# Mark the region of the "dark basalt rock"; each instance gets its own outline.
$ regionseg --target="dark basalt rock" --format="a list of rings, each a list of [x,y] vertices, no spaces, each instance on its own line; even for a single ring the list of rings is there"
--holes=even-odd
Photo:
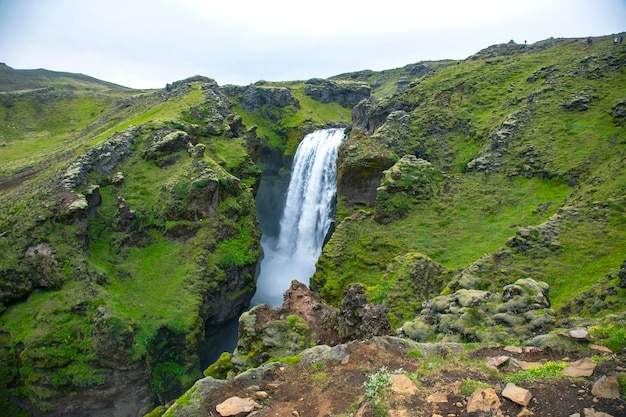
[[[362,100],[370,97],[371,91],[371,87],[365,83],[354,81],[334,81],[316,78],[308,80],[305,84],[304,92],[315,100],[325,103],[336,102],[345,107],[353,107]]]

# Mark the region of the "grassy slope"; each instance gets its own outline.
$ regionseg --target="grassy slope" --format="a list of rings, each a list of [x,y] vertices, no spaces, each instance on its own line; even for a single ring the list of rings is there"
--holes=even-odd
[[[541,224],[562,206],[574,204],[583,206],[594,201],[614,201],[598,221],[587,221],[587,213],[567,224],[559,237],[564,249],[544,259],[536,254],[515,257],[499,276],[489,278],[508,283],[527,275],[550,283],[553,307],[558,309],[617,269],[626,256],[625,200],[624,149],[625,145],[623,128],[613,124],[611,108],[626,96],[625,49],[615,49],[607,40],[594,43],[592,50],[582,41],[565,41],[556,46],[533,53],[467,61],[441,69],[396,98],[410,111],[412,136],[406,139],[407,147],[418,149],[418,155],[429,160],[449,175],[446,188],[430,202],[414,205],[406,218],[386,225],[377,224],[371,216],[363,216],[341,223],[322,254],[315,279],[326,283],[321,292],[336,303],[347,283],[363,282],[378,301],[383,301],[390,283],[385,281],[385,270],[394,257],[409,252],[421,252],[450,268],[463,268],[484,255],[501,249],[518,227]],[[484,147],[488,147],[491,136],[507,116],[519,110],[524,115],[518,135],[508,147],[500,174],[464,173],[464,166]],[[538,154],[548,178],[524,178],[520,171],[526,162],[521,155],[531,145]],[[588,111],[571,111],[561,106],[579,92],[587,92],[593,97]],[[567,184],[573,175],[580,175],[579,183],[574,188]],[[539,203],[553,203],[546,211],[535,211]],[[555,74],[539,69],[548,66],[559,67]],[[536,70],[539,74],[537,82],[526,81]],[[609,61],[622,63],[607,70],[604,64]],[[349,215],[354,211],[348,207],[339,211]]]
[[[177,183],[181,190],[190,188],[191,159],[184,150],[177,153],[178,162],[164,170],[140,157],[151,131],[168,124],[178,127],[185,123],[203,124],[201,120],[194,120],[190,108],[207,106],[199,83],[195,83],[184,93],[164,98],[162,93],[129,91],[95,92],[82,89],[30,91],[3,95],[0,116],[3,151],[0,155],[3,179],[15,180],[0,190],[0,248],[3,252],[0,268],[7,270],[23,262],[23,255],[27,248],[42,241],[54,246],[58,267],[52,268],[62,284],[58,290],[39,290],[25,300],[14,302],[0,316],[0,326],[10,337],[0,350],[12,358],[21,341],[25,348],[20,366],[13,363],[0,378],[0,388],[18,372],[23,382],[14,394],[28,398],[41,409],[51,407],[50,399],[76,388],[98,386],[106,380],[108,370],[100,368],[94,357],[99,348],[93,337],[113,333],[113,339],[136,360],[150,360],[150,349],[160,329],[166,329],[192,347],[202,327],[199,312],[203,301],[201,295],[227,278],[224,271],[257,262],[255,215],[243,216],[236,222],[227,217],[242,210],[254,211],[253,200],[243,195],[224,197],[214,220],[206,219],[196,239],[182,244],[167,239],[163,233],[177,227],[196,227],[192,221],[164,221],[165,204],[173,204],[168,189]],[[132,125],[142,128],[133,156],[116,168],[124,174],[123,185],[113,186],[100,175],[90,174],[87,184],[100,184],[102,199],[97,215],[90,218],[88,252],[81,250],[77,225],[64,225],[53,220],[61,206],[58,179],[74,156]],[[296,85],[297,96],[305,105],[287,112],[279,125],[242,112],[248,127],[258,121],[261,138],[266,144],[279,137],[280,147],[285,147],[285,131],[297,131],[304,120],[311,126],[349,120],[350,110],[336,105],[315,103],[303,94],[301,82]],[[215,137],[201,138],[206,147],[205,161],[223,181],[232,181],[231,173],[252,172],[244,139]],[[156,393],[174,380],[187,387],[198,375],[194,357],[178,358],[170,351],[164,363],[154,363],[152,383]],[[129,246],[123,243],[132,236],[116,230],[117,214],[117,196],[122,196],[138,216],[141,240]]]

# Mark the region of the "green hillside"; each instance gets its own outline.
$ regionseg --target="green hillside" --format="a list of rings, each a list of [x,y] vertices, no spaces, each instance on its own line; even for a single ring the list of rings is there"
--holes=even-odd
[[[347,286],[362,283],[368,298],[388,311],[391,325],[416,341],[504,342],[520,343],[534,334],[550,332],[566,319],[582,317],[596,323],[611,319],[618,328],[624,323],[609,315],[626,313],[626,49],[606,36],[588,45],[584,39],[551,39],[531,45],[494,45],[463,61],[422,62],[384,71],[359,71],[321,80],[260,82],[247,86],[221,86],[200,75],[149,91],[132,90],[82,75],[39,70],[16,70],[0,64],[0,360],[0,405],[11,415],[78,415],[71,407],[77,397],[85,410],[107,414],[106,404],[125,404],[131,414],[145,413],[178,397],[202,375],[198,350],[208,327],[239,316],[253,296],[261,233],[256,216],[255,196],[262,176],[286,171],[301,138],[311,130],[332,126],[346,127],[347,140],[339,147],[337,225],[318,262],[312,285],[338,312]],[[275,359],[265,349],[277,340],[291,340],[289,347],[315,344],[315,331],[297,317],[273,318],[277,329],[254,335],[254,319],[247,315],[243,323],[249,355],[240,360],[241,368]],[[231,368],[236,361],[219,359]]]
[[[256,112],[240,111],[246,120],[234,112],[240,105],[223,94],[213,80],[198,76],[171,84],[161,91],[138,91],[121,88],[86,77],[42,71],[11,70],[7,79],[22,88],[37,88],[0,93],[0,252],[0,326],[2,333],[0,352],[6,365],[0,375],[0,401],[9,408],[8,397],[24,399],[26,409],[60,413],[65,396],[87,391],[86,404],[97,403],[102,396],[117,402],[125,390],[142,396],[130,402],[165,403],[180,394],[201,375],[197,347],[204,337],[204,327],[238,316],[254,294],[254,273],[259,253],[260,230],[257,224],[254,197],[261,175],[259,155],[262,144],[277,143],[283,150],[289,139],[301,135],[303,127],[295,120],[308,118],[311,127],[349,119],[349,111],[334,103],[305,110],[286,109],[290,122],[259,124],[259,134],[251,123],[265,120]]]
[[[462,62],[449,65],[413,81],[414,87],[376,102],[371,113],[389,115],[371,136],[395,152],[396,160],[409,153],[428,161],[440,173],[438,179],[414,177],[410,172],[399,180],[386,176],[372,207],[355,206],[345,199],[336,232],[324,250],[314,279],[323,295],[336,303],[347,284],[358,282],[365,283],[372,298],[391,307],[393,321],[398,326],[421,310],[424,298],[411,292],[410,276],[392,274],[406,253],[422,253],[459,275],[475,262],[480,263],[479,288],[493,290],[527,277],[548,282],[554,310],[590,314],[624,311],[624,288],[617,288],[617,273],[626,258],[625,214],[626,192],[624,105],[626,98],[626,51],[606,38],[589,45],[582,39],[550,40],[526,47],[513,44],[494,46]],[[523,249],[512,247],[506,241],[528,230],[535,234]],[[542,240],[545,224],[558,217],[555,234]],[[442,289],[449,283],[440,281],[437,288]],[[425,186],[432,195],[422,195]],[[414,181],[425,182],[419,188]]]

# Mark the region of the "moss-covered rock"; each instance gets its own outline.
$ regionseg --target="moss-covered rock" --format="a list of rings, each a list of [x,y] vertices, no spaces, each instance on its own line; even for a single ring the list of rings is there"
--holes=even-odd
[[[376,193],[376,213],[375,218],[377,222],[385,223],[405,217],[412,210],[412,205],[428,200],[434,196],[442,186],[444,176],[442,172],[434,168],[429,162],[411,155],[405,155],[389,169],[383,172],[384,176]]]
[[[414,317],[422,310],[422,302],[432,298],[440,293],[443,287],[450,279],[452,271],[437,263],[425,255],[417,253],[409,253],[394,258],[393,262],[389,264],[385,273],[383,292],[376,301],[380,302],[389,309],[389,313],[392,324],[398,326]]]
[[[470,289],[460,289],[449,295],[436,297],[424,303],[424,308],[416,318],[405,323],[402,327],[402,332],[413,340],[422,341],[433,339],[450,341],[455,340],[494,343],[500,343],[507,339],[521,338],[536,331],[550,328],[555,322],[554,313],[549,310],[549,301],[547,297],[548,287],[545,282],[537,282],[529,278],[519,280],[503,289],[501,293]]]
[[[296,355],[306,348],[316,343],[307,324],[300,316],[289,316],[282,320],[276,311],[272,309],[267,305],[263,304],[254,307],[249,311],[242,314],[239,320],[239,338],[237,347],[231,359],[234,368],[238,372],[258,366],[273,358],[282,358]]]
[[[359,204],[372,205],[376,197],[376,189],[380,184],[382,172],[394,164],[397,158],[391,151],[362,133],[355,130],[349,139],[343,142],[339,148],[337,164],[337,195],[349,204]]]

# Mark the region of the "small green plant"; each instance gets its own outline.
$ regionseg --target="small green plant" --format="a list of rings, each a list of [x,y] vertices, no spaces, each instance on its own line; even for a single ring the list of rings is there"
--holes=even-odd
[[[547,361],[546,363],[539,367],[534,368],[522,371],[515,372],[507,375],[504,378],[506,382],[518,384],[539,379],[557,379],[562,377],[561,371],[568,365],[564,362]]]
[[[622,393],[622,397],[626,402],[626,374],[620,374],[618,377],[618,379],[620,387],[620,392]]]
[[[491,385],[482,381],[479,381],[467,378],[462,381],[460,388],[460,393],[464,396],[469,396],[473,394],[477,389],[483,389],[490,388]]]
[[[380,402],[382,394],[386,388],[390,386],[391,382],[391,377],[386,367],[384,365],[380,370],[370,376],[369,380],[364,383],[364,386],[366,390],[365,395],[367,399],[375,403]]]
[[[419,359],[424,357],[424,354],[418,349],[411,349],[407,351],[407,355],[408,355],[414,358]]]
[[[322,362],[317,362],[312,365],[313,369],[319,372],[324,370],[325,366],[326,365]]]
[[[589,328],[589,333],[595,338],[599,339],[599,343],[609,348],[615,352],[621,352],[626,346],[626,327],[618,326],[612,323],[605,325],[593,326]]]
[[[276,359],[276,361],[281,362],[287,365],[294,365],[300,362],[301,358],[297,354],[292,356],[283,357]],[[270,360],[271,363],[274,360]]]

